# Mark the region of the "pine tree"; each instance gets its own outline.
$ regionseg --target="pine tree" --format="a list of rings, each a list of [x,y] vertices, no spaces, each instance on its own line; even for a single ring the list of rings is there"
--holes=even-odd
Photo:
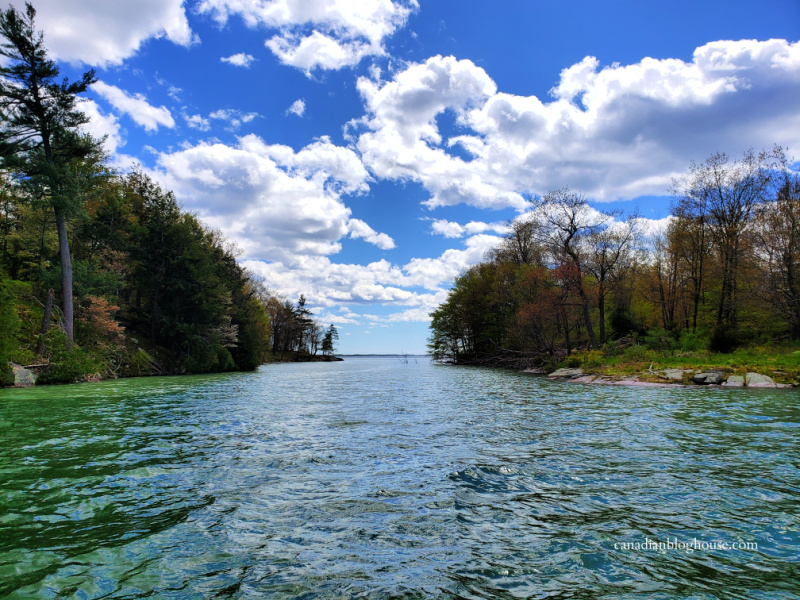
[[[0,68],[0,154],[5,167],[29,179],[40,178],[56,219],[62,275],[63,311],[68,348],[73,345],[73,296],[72,269],[66,219],[80,206],[76,191],[75,162],[99,150],[97,142],[79,133],[79,127],[89,119],[76,108],[77,95],[86,91],[87,87],[96,81],[93,70],[86,72],[80,80],[70,83],[65,79],[59,83],[59,67],[47,57],[42,33],[35,30],[35,9],[27,2],[24,15],[12,7],[0,13],[0,33],[6,41],[0,45],[0,54],[10,59],[11,65]]]

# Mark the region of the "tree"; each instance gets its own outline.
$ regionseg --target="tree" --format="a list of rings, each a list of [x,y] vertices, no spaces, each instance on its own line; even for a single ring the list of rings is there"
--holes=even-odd
[[[605,316],[606,312],[606,297],[623,279],[632,266],[632,252],[634,243],[637,236],[637,216],[635,213],[624,223],[604,227],[600,229],[596,229],[590,233],[587,240],[589,248],[585,269],[593,275],[597,283],[597,304],[599,311],[599,319],[600,345],[605,344],[606,338]],[[610,217],[610,212],[604,214]]]
[[[338,332],[334,325],[332,323],[325,333],[323,338],[321,347],[323,354],[327,356],[332,354],[335,350],[336,343],[339,337]]]
[[[97,149],[97,144],[90,137],[80,135],[77,129],[89,119],[76,108],[77,95],[86,91],[87,87],[96,81],[93,70],[87,71],[79,81],[70,84],[66,79],[58,83],[59,68],[47,55],[43,40],[43,34],[35,29],[35,9],[27,2],[25,13],[20,15],[13,6],[0,13],[0,32],[6,41],[0,47],[0,54],[11,60],[11,65],[0,69],[0,115],[2,122],[0,133],[0,153],[6,165],[29,178],[42,178],[54,213],[58,232],[62,277],[63,311],[68,350],[74,345],[72,268],[66,219],[77,210],[78,202],[75,192],[74,160],[85,158]]]
[[[737,325],[737,287],[743,249],[743,235],[752,223],[756,207],[764,201],[770,182],[770,173],[766,166],[767,154],[757,155],[750,149],[738,160],[732,160],[724,153],[714,153],[701,164],[692,164],[687,174],[673,183],[673,193],[677,199],[675,209],[679,217],[704,224],[708,231],[720,263],[721,273],[721,290],[718,298],[716,324],[718,328],[725,326],[735,330]]]
[[[592,348],[599,348],[591,319],[590,306],[590,296],[583,278],[588,269],[588,251],[586,247],[587,240],[603,231],[613,215],[594,211],[589,205],[583,194],[572,192],[567,188],[547,193],[539,203],[539,209],[546,229],[549,233],[552,254],[556,263],[567,264],[573,267],[569,270],[573,275],[571,283],[580,298],[583,317]]]
[[[792,339],[800,338],[800,172],[791,170],[782,149],[776,148],[775,153],[776,163],[773,170],[774,190],[772,198],[758,209],[756,223],[756,244],[761,267],[767,282],[767,294],[770,301],[786,318],[789,324],[790,335]]]

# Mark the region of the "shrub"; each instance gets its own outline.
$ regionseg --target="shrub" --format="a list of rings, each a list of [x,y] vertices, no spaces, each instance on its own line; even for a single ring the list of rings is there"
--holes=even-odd
[[[673,334],[670,332],[660,328],[651,328],[646,334],[643,341],[648,348],[654,350],[668,352],[673,352],[677,346],[677,342]]]
[[[725,353],[730,353],[738,346],[738,339],[735,331],[730,328],[723,325],[717,325],[713,331],[709,341],[709,348],[712,352]]]
[[[53,351],[50,360],[50,364],[46,371],[40,375],[38,382],[50,384],[72,383],[82,381],[98,372],[105,371],[105,365],[96,357],[79,347],[75,347],[70,351],[66,350],[66,335],[58,328],[52,328],[46,335],[48,342],[47,346]]]
[[[681,350],[687,352],[694,352],[699,350],[703,350],[705,345],[702,339],[695,333],[689,331],[685,331],[681,334],[679,342]]]

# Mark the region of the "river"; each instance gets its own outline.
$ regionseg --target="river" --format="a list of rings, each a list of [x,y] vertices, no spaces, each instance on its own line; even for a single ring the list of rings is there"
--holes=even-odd
[[[359,357],[344,362],[266,365],[256,372],[208,376],[146,378],[0,392],[0,597],[105,599],[298,598],[657,598],[798,598],[800,587],[800,395],[796,390],[648,389],[567,384],[500,370],[433,365],[425,358]]]

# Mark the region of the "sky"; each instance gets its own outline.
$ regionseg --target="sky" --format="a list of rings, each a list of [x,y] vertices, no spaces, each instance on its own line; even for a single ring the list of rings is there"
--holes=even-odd
[[[180,204],[238,245],[240,263],[293,302],[303,293],[318,319],[340,329],[339,353],[425,353],[430,311],[444,301],[454,278],[496,246],[510,220],[525,214],[539,195],[565,187],[584,193],[596,208],[638,212],[657,223],[669,216],[671,180],[718,150],[737,158],[747,149],[787,148],[789,156],[800,156],[800,4],[797,0],[652,1],[632,0],[207,0],[37,0],[34,4],[47,49],[71,80],[93,67],[98,80],[86,95],[87,132],[104,138],[111,162],[122,172],[137,166],[174,193]]]

